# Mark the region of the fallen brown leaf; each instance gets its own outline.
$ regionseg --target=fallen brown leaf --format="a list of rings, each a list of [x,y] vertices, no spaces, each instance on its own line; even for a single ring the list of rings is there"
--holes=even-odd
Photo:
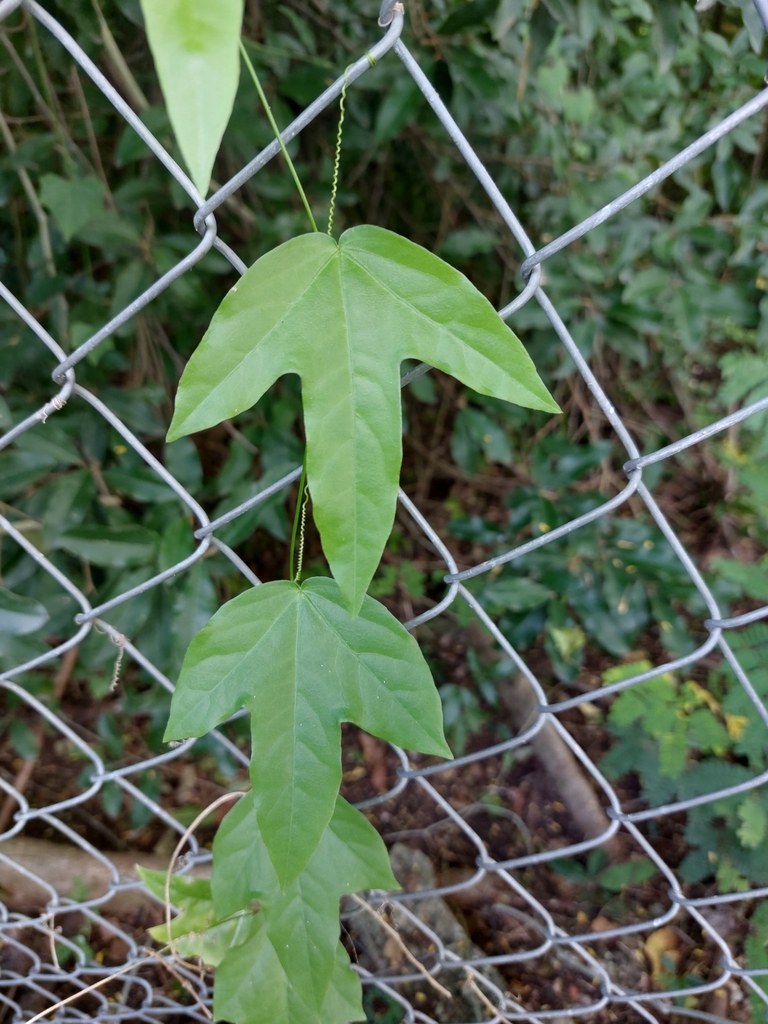
[[[656,976],[666,971],[661,958],[665,954],[676,964],[680,954],[678,937],[674,926],[667,925],[651,933],[646,939],[644,945],[644,950],[652,968],[652,974]]]

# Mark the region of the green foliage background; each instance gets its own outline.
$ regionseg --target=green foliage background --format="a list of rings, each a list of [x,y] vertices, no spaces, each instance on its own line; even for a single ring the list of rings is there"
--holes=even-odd
[[[689,0],[476,0],[425,4],[409,0],[404,36],[533,238],[543,244],[626,189],[753,95],[765,73],[762,32],[748,0],[697,14]],[[768,393],[768,184],[765,179],[766,122],[753,118],[676,174],[662,188],[546,263],[546,289],[644,450],[650,450]],[[3,281],[70,351],[196,246],[190,201],[53,40],[17,11],[2,28],[0,107],[6,121],[0,171],[0,271]],[[448,395],[439,375],[414,381],[404,399],[408,430],[450,434],[450,458],[460,480],[508,473],[501,513],[438,493],[445,535],[474,559],[547,531],[599,503],[622,485],[622,457],[602,419],[588,412],[586,391],[540,309],[532,302],[510,321],[567,413],[555,423],[469,392]],[[521,652],[545,649],[551,684],[570,684],[593,663],[597,669],[649,653],[656,659],[688,653],[703,639],[704,605],[653,524],[643,514],[610,516],[472,586]],[[107,600],[192,552],[190,525],[176,498],[87,404],[75,400],[0,456],[0,506],[96,602]],[[178,375],[236,275],[213,251],[78,367],[78,380],[113,409],[214,517],[295,468],[302,458],[299,384],[288,377],[225,429],[164,445]],[[369,222],[396,230],[454,263],[499,307],[520,290],[519,252],[398,60],[388,56],[348,90],[337,227]],[[704,561],[723,604],[768,600],[768,414],[762,414],[672,464],[654,466],[644,477],[675,507],[674,477],[681,472],[697,495],[673,521]],[[749,714],[730,675],[716,667],[695,682],[713,687],[715,704],[704,702],[682,677],[667,680],[657,697],[670,711],[669,730],[623,698],[612,705],[607,724],[619,739],[605,766],[617,777],[633,764],[644,790],[671,797],[722,785],[765,769],[765,737],[745,743],[736,718]],[[280,125],[284,125],[376,37],[376,3],[249,2],[244,33]],[[184,574],[114,610],[109,620],[173,679],[190,640],[220,605],[246,585],[216,553]],[[95,2],[67,0],[49,5],[178,159],[141,23],[138,0]],[[6,539],[1,548],[0,665],[10,667],[71,633],[74,602]],[[726,889],[767,880],[764,856],[768,801],[758,795],[690,816],[688,878],[703,879],[715,870]],[[221,233],[247,263],[306,228],[306,214],[281,161],[276,159],[217,213]],[[51,394],[50,364],[37,341],[4,304],[0,309],[0,428],[21,419]],[[218,532],[264,579],[284,577],[292,495],[285,491]],[[122,756],[121,722],[141,711],[148,748],[160,751],[168,696],[139,675],[98,725],[106,759]],[[318,221],[327,217],[337,112],[331,109],[289,147]],[[244,72],[213,175],[223,182],[273,138]],[[471,687],[442,686],[447,721],[460,747],[469,721],[480,727],[496,701],[493,668],[474,657]],[[414,572],[401,538],[394,536],[373,593],[440,599],[443,584]],[[116,650],[95,631],[82,646],[79,663],[96,698],[108,690]],[[125,809],[107,786],[104,810],[141,826],[142,806]],[[766,638],[759,629],[738,642],[746,665]],[[47,674],[29,672],[24,684],[45,697],[52,685]],[[34,740],[19,722],[10,736],[21,756]],[[412,458],[403,471],[406,489],[418,488],[420,462]],[[154,796],[158,781],[149,773],[139,784]],[[768,676],[753,679],[763,698],[768,694]]]

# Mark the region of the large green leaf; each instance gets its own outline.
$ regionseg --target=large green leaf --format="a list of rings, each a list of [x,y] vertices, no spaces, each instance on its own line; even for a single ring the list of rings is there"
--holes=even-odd
[[[462,274],[426,250],[387,230],[361,225],[344,233],[339,242],[319,233],[296,237],[260,258],[226,296],[180,380],[170,440],[231,418],[254,404],[282,373],[294,372],[301,375],[307,443],[307,470],[315,520],[332,570],[353,613],[357,613],[393,524],[401,456],[400,362],[408,358],[420,359],[454,375],[478,392],[536,409],[558,412],[524,348],[487,301]]]
[[[229,1020],[234,1024],[306,1024],[341,1024],[362,1018],[360,981],[349,967],[347,955],[339,942],[339,897],[366,888],[398,889],[383,841],[366,819],[339,796],[333,816],[305,870],[283,891],[258,827],[255,795],[248,792],[225,818],[214,841],[214,863],[211,881],[174,875],[171,879],[170,898],[179,911],[170,925],[176,950],[183,956],[199,956],[208,966],[217,966],[215,993],[216,1018]],[[165,872],[139,869],[142,880],[157,898],[165,900]],[[165,924],[150,929],[151,936],[163,944],[169,940]]]
[[[251,711],[253,742],[251,779],[258,796],[257,818],[272,862],[283,885],[290,883],[306,865],[332,815],[341,777],[340,722],[349,720],[374,735],[425,753],[451,757],[443,736],[440,701],[426,663],[415,640],[381,604],[366,596],[358,619],[351,617],[336,581],[313,577],[302,585],[280,580],[246,591],[220,609],[193,640],[186,655],[172,703],[166,741],[202,735],[244,706]]]
[[[295,1000],[309,1011],[308,1019],[329,1022],[331,1018],[322,1013],[337,956],[339,929],[339,900],[342,895],[368,888],[398,889],[382,839],[362,815],[339,796],[336,800],[334,813],[304,871],[283,891],[257,823],[259,797],[252,793],[242,798],[224,820],[215,838],[212,890],[216,919],[227,918],[256,901],[262,907],[257,928],[265,932],[255,945],[271,946],[272,951],[260,953],[259,957],[276,958],[279,964],[266,975],[276,989],[271,997],[289,1020],[303,1021],[290,1007]],[[264,1009],[258,1020],[271,1021]],[[217,975],[217,994],[222,983]]]
[[[243,0],[153,0],[141,0],[148,38],[172,126],[193,181],[203,197],[207,193],[214,160],[231,113],[239,81],[239,41],[243,10]]]

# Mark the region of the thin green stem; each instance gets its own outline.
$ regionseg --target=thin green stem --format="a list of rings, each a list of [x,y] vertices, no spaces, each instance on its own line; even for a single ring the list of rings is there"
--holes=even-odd
[[[329,212],[327,232],[329,236],[332,235],[332,231],[339,180],[342,139],[342,134],[345,112],[345,104],[347,84],[347,79],[349,68],[346,68],[344,74],[344,80],[340,97],[340,112],[337,132],[335,156]]]
[[[313,231],[317,233],[318,229],[306,196],[292,161],[289,155],[255,69],[241,39],[240,44],[241,55],[253,81],[266,114],[301,198],[310,222]]]
[[[301,517],[303,498],[306,485],[306,460],[303,461],[302,472],[299,481],[299,486],[295,513],[290,544],[289,563],[289,577],[292,577],[293,573],[295,551],[297,534]]]

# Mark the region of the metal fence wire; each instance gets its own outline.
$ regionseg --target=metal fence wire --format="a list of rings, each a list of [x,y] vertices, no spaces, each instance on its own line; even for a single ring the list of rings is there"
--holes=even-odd
[[[767,397],[661,449],[642,455],[543,288],[542,268],[546,260],[641,197],[768,104],[767,88],[631,189],[538,251],[402,39],[403,5],[385,0],[379,20],[387,32],[283,132],[288,142],[340,96],[345,78],[350,87],[378,60],[399,60],[425,97],[523,251],[525,288],[499,315],[514,324],[514,314],[529,302],[538,302],[626,453],[624,489],[599,507],[524,544],[461,572],[435,530],[403,492],[399,498],[415,526],[446,562],[446,594],[439,604],[407,625],[414,626],[441,614],[456,602],[465,602],[531,686],[536,700],[535,714],[517,737],[449,763],[415,770],[401,751],[398,786],[367,804],[404,797],[407,787],[419,787],[439,813],[477,848],[476,873],[458,884],[395,894],[388,899],[392,917],[415,945],[427,973],[442,984],[458,979],[474,993],[474,1020],[544,1021],[588,1018],[607,1006],[613,1020],[665,1020],[675,1014],[714,1021],[722,1018],[691,1008],[699,995],[735,983],[747,997],[755,993],[768,1005],[768,997],[757,981],[768,969],[745,968],[722,926],[723,904],[768,897],[768,888],[690,899],[681,881],[639,826],[766,785],[768,771],[745,782],[689,799],[627,812],[613,787],[560,721],[561,711],[629,689],[719,651],[750,700],[753,715],[768,727],[768,711],[729,645],[729,632],[768,617],[768,606],[734,618],[724,618],[710,590],[644,482],[644,470],[768,408]],[[300,468],[214,521],[111,409],[76,381],[77,365],[214,248],[241,274],[247,267],[217,234],[216,210],[280,151],[275,140],[206,201],[178,165],[59,22],[36,0],[1,0],[0,21],[20,6],[68,52],[197,206],[193,224],[202,238],[197,247],[69,356],[2,282],[0,294],[53,360],[51,399],[0,438],[0,449],[6,449],[28,430],[41,433],[67,402],[89,403],[174,493],[197,521],[195,552],[172,567],[97,607],[6,518],[0,515],[0,527],[80,608],[66,642],[0,676],[1,685],[90,765],[89,781],[76,796],[41,807],[30,806],[24,795],[0,777],[0,788],[15,800],[18,809],[0,841],[0,862],[47,894],[47,908],[37,917],[11,912],[1,903],[0,935],[7,948],[14,948],[13,966],[0,976],[0,996],[5,1020],[24,1021],[23,994],[35,993],[48,1019],[164,1021],[182,1015],[203,1021],[212,997],[211,977],[175,964],[172,971],[197,993],[196,1003],[180,989],[159,986],[145,968],[157,961],[102,908],[120,893],[135,893],[141,885],[64,822],[61,813],[90,799],[110,782],[180,835],[185,828],[132,781],[137,774],[183,757],[192,740],[159,755],[109,772],[93,748],[54,711],[24,688],[22,674],[40,666],[53,667],[95,627],[109,635],[123,652],[123,671],[130,660],[169,692],[174,684],[109,623],[111,610],[193,566],[213,545],[255,586],[260,580],[216,534],[219,528],[280,491],[299,476]],[[693,653],[571,699],[549,704],[541,684],[464,582],[544,546],[626,505],[633,494],[643,503],[708,608],[707,640]],[[480,831],[433,786],[440,773],[528,745],[545,726],[555,730],[589,776],[606,804],[609,827],[598,837],[501,862],[490,857]],[[621,829],[668,882],[667,903],[653,918],[595,933],[563,928],[523,883],[527,869],[602,846]],[[610,941],[648,935],[669,922],[680,923],[687,915],[719,952],[712,979],[677,991],[629,991],[611,973]],[[421,912],[443,894],[488,884],[489,879],[524,902],[525,912],[507,908],[523,928],[517,947],[504,955],[482,957],[457,946],[437,914]],[[29,822],[44,822],[64,845],[71,844],[110,880],[102,895],[81,901],[60,895],[27,858],[8,852]],[[547,962],[574,970],[586,979],[589,996],[567,989],[559,1009],[526,1008],[525,993],[506,991],[495,965]],[[401,1007],[404,1020],[428,1022],[436,1018],[420,1010],[415,984],[425,979],[407,958],[382,976],[357,965],[364,986],[373,985]],[[61,921],[77,913],[126,945],[127,955],[121,968],[101,964],[62,933]],[[31,931],[49,939],[54,954],[48,963],[18,937]],[[77,993],[112,974],[120,980],[91,993],[88,1014],[78,1006]],[[214,729],[208,741],[222,745],[240,764],[247,765],[245,754],[220,731]],[[206,863],[211,855],[191,838],[185,868]],[[66,966],[59,966],[55,945],[71,948]],[[768,3],[755,3],[768,26]],[[429,369],[419,366],[403,382]]]

